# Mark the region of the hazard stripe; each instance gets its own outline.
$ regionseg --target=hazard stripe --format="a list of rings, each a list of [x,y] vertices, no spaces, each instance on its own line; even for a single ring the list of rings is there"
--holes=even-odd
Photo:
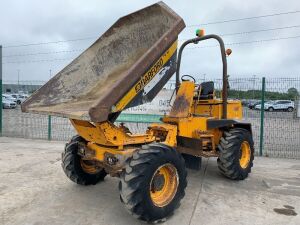
[[[171,46],[155,63],[140,79],[127,93],[116,105],[112,107],[112,112],[115,112],[123,110],[132,100],[139,92],[143,90],[146,85],[153,79],[169,60],[176,51],[178,42],[177,39]]]

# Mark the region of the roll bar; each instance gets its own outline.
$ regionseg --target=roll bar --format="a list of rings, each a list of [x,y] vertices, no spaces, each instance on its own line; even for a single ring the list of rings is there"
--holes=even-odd
[[[227,91],[228,84],[227,67],[227,63],[225,47],[224,43],[221,37],[217,35],[212,34],[190,39],[184,42],[181,46],[179,50],[177,63],[176,72],[176,94],[178,90],[180,83],[180,79],[179,74],[180,70],[181,60],[183,50],[188,44],[192,43],[197,44],[199,41],[203,41],[209,39],[214,39],[218,41],[220,46],[222,60],[223,66],[223,80],[222,101],[222,107],[223,111],[222,115],[222,119],[226,119],[227,117],[227,109],[228,89]]]

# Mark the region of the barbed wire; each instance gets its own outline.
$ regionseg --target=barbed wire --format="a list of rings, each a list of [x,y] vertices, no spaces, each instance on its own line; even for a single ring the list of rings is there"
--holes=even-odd
[[[298,36],[293,36],[277,38],[265,39],[249,41],[239,42],[225,43],[226,46],[237,45],[252,44],[256,43],[260,43],[276,41],[282,40],[293,39],[300,38],[300,35],[296,35]],[[206,48],[214,47],[218,47],[220,45],[208,45],[206,46],[192,47],[186,49]]]
[[[56,59],[52,59],[38,60],[29,60],[19,61],[15,61],[3,62],[3,64],[20,64],[29,63],[44,62],[62,61],[70,60],[74,60],[74,58],[54,58]]]
[[[209,25],[218,24],[234,22],[248,20],[263,18],[279,16],[285,15],[292,14],[300,13],[300,10],[296,10],[294,11],[282,12],[271,14],[267,14],[263,15],[240,18],[239,18],[224,20],[217,21],[204,23],[190,25],[186,26],[187,28],[191,27]],[[35,43],[21,44],[3,45],[3,48],[12,48],[23,47],[40,45],[55,44],[69,42],[73,42],[80,41],[89,40],[97,38],[97,36],[90,36],[92,37],[87,37],[74,39],[64,40],[53,41],[45,42],[39,42]]]
[[[253,33],[263,32],[270,31],[286,29],[299,28],[300,28],[300,25],[291,25],[293,26],[288,26],[273,28],[256,30],[239,32],[233,33],[222,34],[219,36],[228,36],[239,35],[243,35]],[[14,57],[27,56],[42,55],[51,54],[66,53],[79,52],[84,50],[82,49],[76,49],[74,50],[66,50],[58,51],[46,52],[30,53],[18,54],[8,55],[4,55],[3,58]],[[187,38],[185,39],[181,39],[178,41],[184,41],[189,39]]]
[[[73,39],[65,40],[52,41],[46,42],[31,43],[25,44],[13,45],[9,45],[5,46],[7,45],[2,46],[2,48],[11,48],[24,47],[33,46],[42,45],[55,44],[69,42],[73,42],[80,41],[89,40],[97,38],[96,36],[92,37],[89,37]]]
[[[293,25],[291,26],[287,26],[274,28],[260,29],[256,30],[246,31],[231,33],[220,34],[220,36],[227,36],[244,35],[254,33],[258,33],[263,32],[279,30],[289,29],[296,28],[300,28],[300,25]],[[184,39],[179,39],[182,41],[192,39],[190,38],[182,38]]]
[[[260,44],[260,43],[276,41],[282,40],[295,39],[300,38],[300,35],[296,35],[298,36],[292,36],[277,38],[265,39],[249,41],[239,42],[225,43],[226,46],[238,45],[253,44]],[[22,64],[26,63],[45,62],[61,61],[66,60],[72,60],[75,58],[57,58],[59,59],[54,59],[36,60],[31,60],[17,61],[13,61],[3,62],[3,64]],[[191,47],[185,48],[190,50],[200,48],[206,48],[217,47],[220,45],[206,45],[208,46]]]
[[[46,52],[30,53],[19,54],[9,55],[5,55],[1,57],[5,58],[14,57],[29,56],[42,55],[53,54],[66,53],[81,52],[85,49],[75,49],[73,50],[66,50],[58,51]]]
[[[8,55],[4,55],[3,58],[15,57],[30,56],[40,55],[55,54],[66,53],[81,52],[85,49],[76,49],[72,50],[66,50],[58,51],[46,52],[30,53],[18,54]],[[246,34],[259,32],[284,29],[296,28],[300,28],[300,25],[292,25],[294,26],[289,26],[274,28],[258,30],[248,31],[241,32],[235,33],[221,34],[221,36],[226,36],[242,34]],[[270,41],[287,39],[298,38],[298,36],[293,36],[295,37],[276,38],[269,39],[263,40],[257,40],[244,42],[230,43],[225,44],[227,45],[234,45],[250,43],[265,42]],[[212,47],[219,46],[217,45],[214,45],[210,46],[203,46],[200,48]],[[189,39],[181,39],[178,41],[184,41]]]
[[[188,27],[186,28],[192,27],[201,26],[217,24],[221,24],[225,23],[241,21],[248,20],[263,18],[279,16],[284,15],[300,13],[300,10],[294,10],[296,11],[282,12],[271,14],[262,15],[258,16],[255,16],[240,18],[225,20],[216,21],[204,23],[190,25],[185,27]]]

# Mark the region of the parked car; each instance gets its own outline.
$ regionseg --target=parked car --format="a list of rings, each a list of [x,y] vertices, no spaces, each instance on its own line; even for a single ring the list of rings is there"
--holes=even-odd
[[[13,95],[7,94],[2,94],[2,98],[5,98],[7,100],[12,101],[16,103],[17,103],[17,99],[12,96]]]
[[[2,97],[2,108],[5,109],[12,109],[16,108],[17,104],[14,102],[10,100],[5,97]]]
[[[248,108],[250,109],[254,109],[255,107],[256,106],[261,104],[261,101],[255,100],[251,101],[248,103]]]
[[[12,97],[16,98],[17,101],[16,102],[17,104],[21,104],[22,103],[26,100],[27,96],[26,95],[16,94],[11,94]]]
[[[241,100],[242,106],[246,106],[247,107],[251,101],[252,100],[245,99],[243,99]]]
[[[292,112],[294,110],[295,106],[294,107],[294,102],[290,100],[276,100],[278,101],[273,101],[265,102],[264,105],[264,110],[270,111],[271,112],[276,110],[277,111],[285,111]],[[259,110],[261,109],[261,105],[257,105],[256,104],[255,109]]]
[[[19,95],[25,98],[28,98],[30,96],[27,94],[21,94]]]

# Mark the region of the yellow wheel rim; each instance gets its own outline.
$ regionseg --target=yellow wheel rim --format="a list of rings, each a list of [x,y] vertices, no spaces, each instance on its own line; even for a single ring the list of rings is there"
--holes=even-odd
[[[159,207],[163,207],[169,204],[173,199],[177,191],[179,180],[177,170],[172,164],[167,163],[159,167],[155,172],[151,180],[150,187],[150,196],[152,201],[154,205]]]
[[[91,161],[87,160],[80,159],[80,164],[83,171],[89,174],[94,174],[98,173],[101,169],[102,168],[97,168]]]
[[[251,155],[251,149],[249,143],[247,141],[243,141],[245,142],[242,142],[241,149],[241,153],[240,160],[239,160],[241,168],[245,169],[246,168],[248,167],[250,161]]]

